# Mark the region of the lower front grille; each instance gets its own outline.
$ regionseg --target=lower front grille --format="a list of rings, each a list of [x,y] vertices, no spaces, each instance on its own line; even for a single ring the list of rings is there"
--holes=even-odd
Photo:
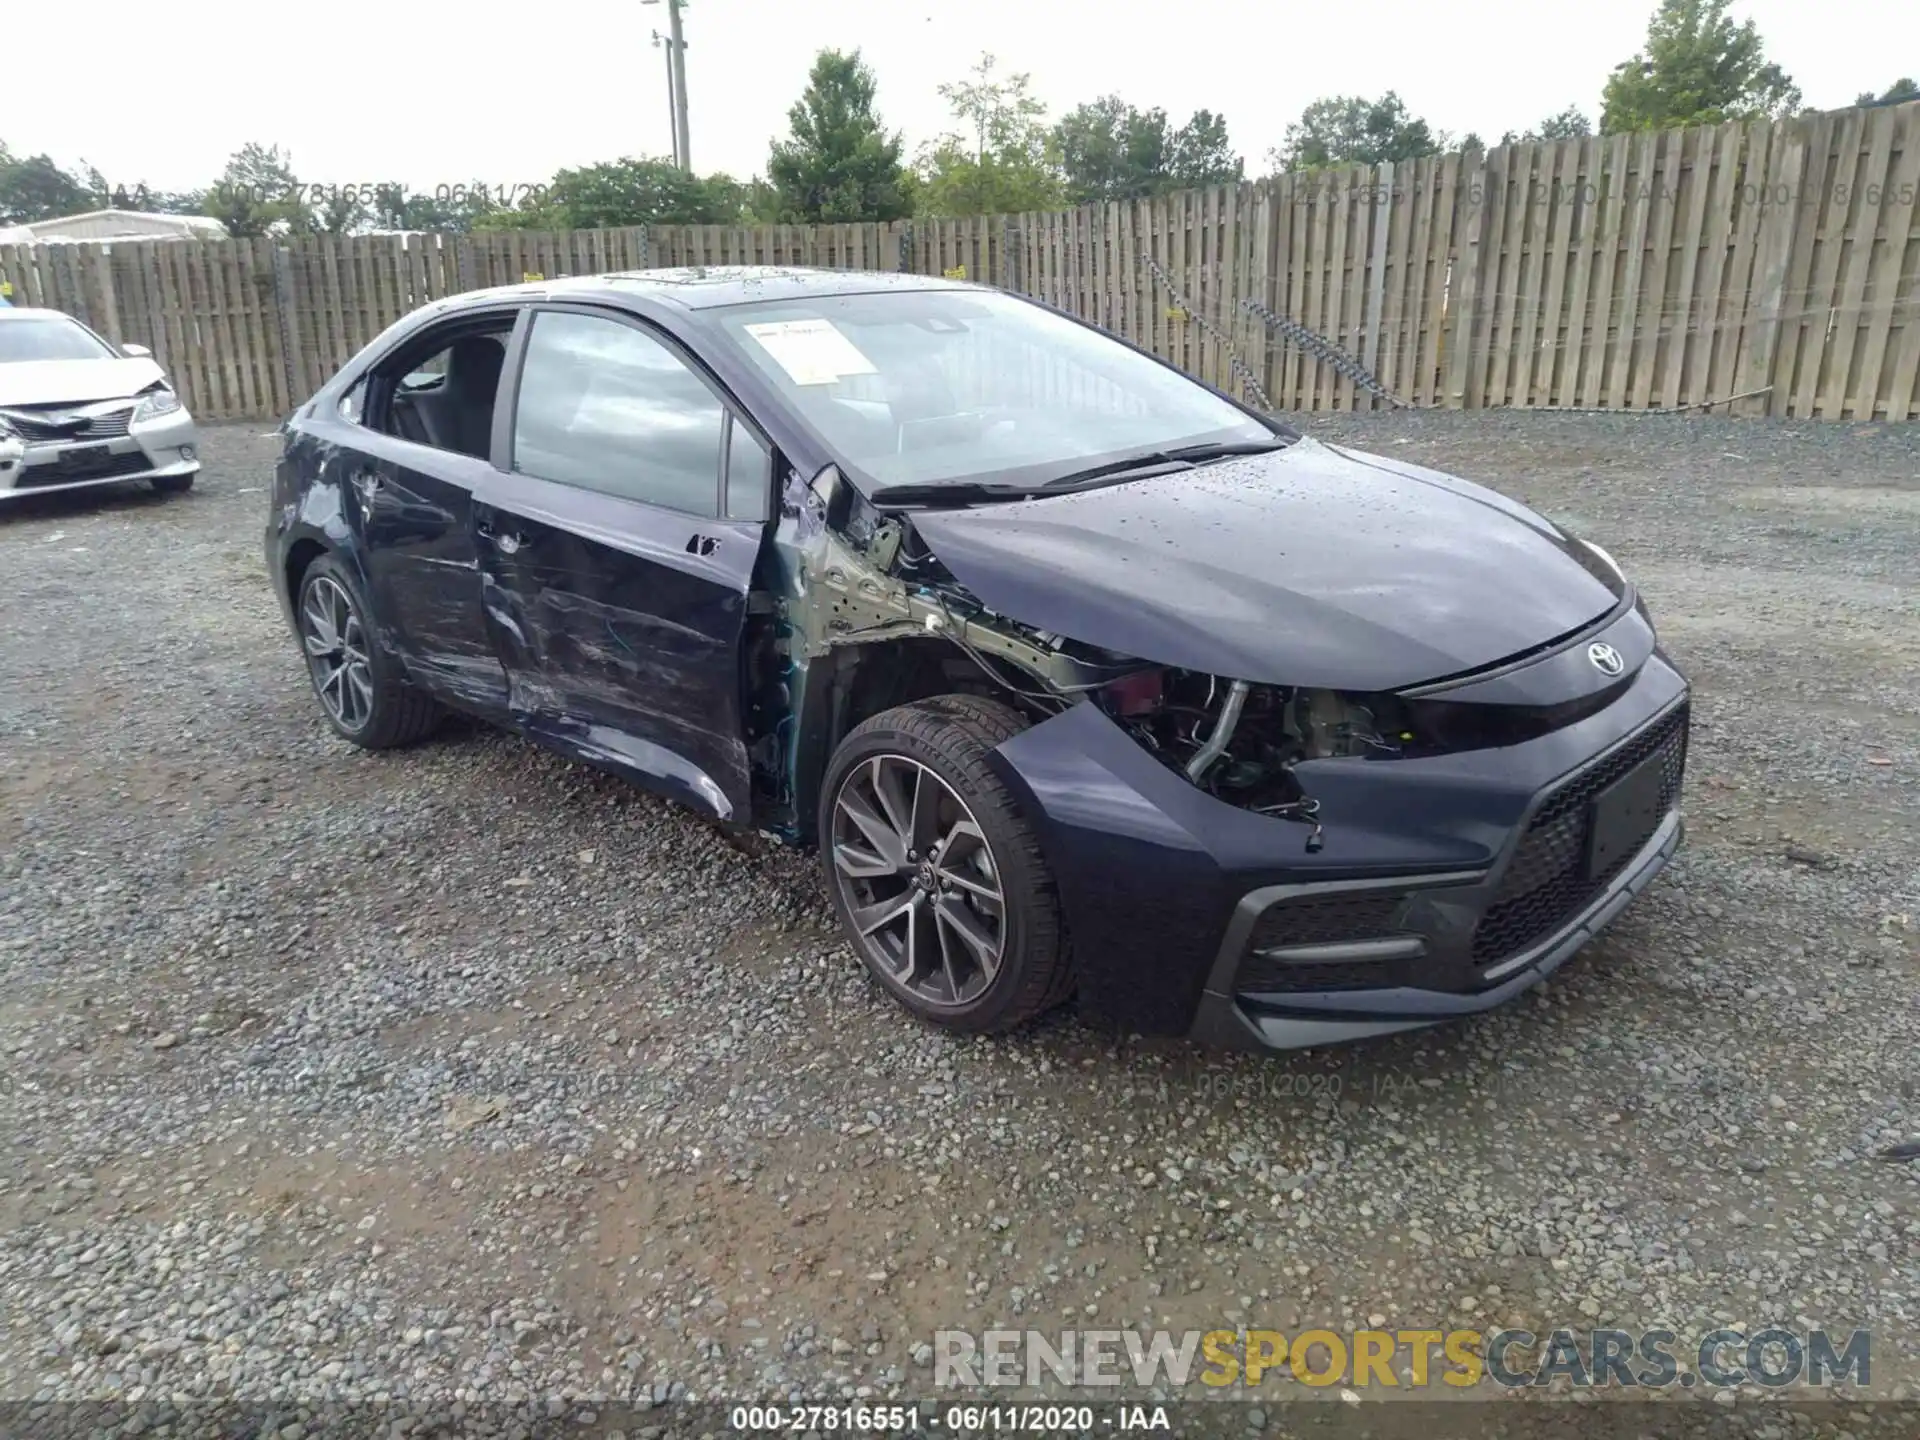
[[[23,490],[141,475],[153,469],[153,462],[142,452],[136,450],[128,453],[108,455],[81,465],[37,464],[22,468],[15,483],[15,490]]]
[[[1401,961],[1303,963],[1259,953],[1270,949],[1382,939],[1398,933],[1406,896],[1394,891],[1304,896],[1269,907],[1255,924],[1235,981],[1237,991],[1253,993],[1309,992],[1373,987],[1396,983],[1391,973]]]
[[[1584,868],[1591,806],[1595,796],[1645,762],[1661,766],[1661,818],[1679,802],[1688,736],[1688,707],[1682,706],[1564,784],[1537,808],[1501,881],[1500,890],[1475,929],[1472,952],[1476,965],[1489,965],[1525,951],[1571,923],[1598,896],[1658,828],[1658,817],[1607,872],[1590,877]]]

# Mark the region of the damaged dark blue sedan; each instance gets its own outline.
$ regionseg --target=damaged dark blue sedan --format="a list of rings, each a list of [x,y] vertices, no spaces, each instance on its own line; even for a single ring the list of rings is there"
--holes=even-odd
[[[1074,995],[1089,1015],[1216,1044],[1291,1047],[1386,1033],[1489,1009],[1553,971],[1647,886],[1678,846],[1689,696],[1632,586],[1608,554],[1489,490],[1415,466],[1312,441],[1075,318],[989,288],[907,276],[763,269],[625,273],[484,291],[432,303],[382,334],[287,421],[267,535],[268,562],[328,724],[352,743],[380,749],[423,739],[448,708],[477,715],[732,823],[817,847],[848,938],[879,982],[918,1016],[962,1031],[1002,1031]]]

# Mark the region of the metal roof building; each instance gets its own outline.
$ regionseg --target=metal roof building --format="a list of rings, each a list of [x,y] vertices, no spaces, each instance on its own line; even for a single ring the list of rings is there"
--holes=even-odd
[[[109,208],[8,227],[0,227],[0,244],[34,244],[123,240],[192,239],[216,240],[228,238],[226,228],[216,219],[203,216],[151,213]]]

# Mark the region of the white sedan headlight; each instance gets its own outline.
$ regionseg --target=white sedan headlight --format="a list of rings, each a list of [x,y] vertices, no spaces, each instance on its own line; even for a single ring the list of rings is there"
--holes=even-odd
[[[164,389],[150,392],[143,396],[135,410],[131,420],[136,423],[158,418],[178,411],[182,406],[173,391]]]

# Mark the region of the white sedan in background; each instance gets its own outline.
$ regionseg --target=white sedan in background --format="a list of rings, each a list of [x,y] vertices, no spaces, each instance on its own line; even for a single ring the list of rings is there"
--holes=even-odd
[[[190,489],[199,468],[196,425],[145,346],[114,346],[73,317],[52,309],[0,308],[0,505],[28,494],[142,480],[164,495]]]

